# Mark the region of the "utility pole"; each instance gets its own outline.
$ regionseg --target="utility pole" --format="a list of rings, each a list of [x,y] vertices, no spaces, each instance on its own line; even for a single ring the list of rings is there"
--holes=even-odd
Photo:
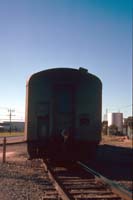
[[[10,126],[10,135],[12,131],[12,123],[11,125],[12,120],[12,116],[16,116],[11,113],[15,112],[15,110],[9,109],[8,110],[9,114]]]
[[[108,121],[108,109],[106,107],[106,121]]]
[[[106,107],[106,122],[107,120],[106,129],[106,135],[108,135],[108,109]]]

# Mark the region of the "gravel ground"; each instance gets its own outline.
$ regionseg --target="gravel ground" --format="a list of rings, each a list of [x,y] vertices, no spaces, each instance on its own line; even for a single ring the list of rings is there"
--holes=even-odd
[[[4,163],[0,162],[0,200],[39,200],[48,199],[49,195],[53,195],[55,199],[59,199],[56,191],[42,165],[42,160],[37,160],[29,161],[27,160],[27,156],[26,149],[24,143],[23,145],[21,144],[22,145],[17,145],[8,147],[8,152],[11,148],[12,150],[12,155],[7,153],[7,162],[3,164]],[[13,151],[17,148],[17,153]]]

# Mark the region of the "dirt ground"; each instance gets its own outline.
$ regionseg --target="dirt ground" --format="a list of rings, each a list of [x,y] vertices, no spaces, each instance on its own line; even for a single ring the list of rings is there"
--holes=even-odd
[[[102,136],[102,141],[101,139],[100,145],[105,145],[103,144],[111,145],[119,147],[132,148],[133,148],[133,140],[129,139],[125,136],[104,136],[106,135]]]

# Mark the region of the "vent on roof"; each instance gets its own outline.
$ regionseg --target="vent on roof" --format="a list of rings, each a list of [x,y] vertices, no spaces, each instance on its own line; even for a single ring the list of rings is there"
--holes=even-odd
[[[80,67],[79,70],[80,71],[84,73],[88,73],[88,69]]]

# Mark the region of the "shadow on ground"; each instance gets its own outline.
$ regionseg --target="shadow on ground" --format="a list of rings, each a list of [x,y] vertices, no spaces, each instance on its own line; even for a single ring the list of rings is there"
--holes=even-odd
[[[91,165],[103,175],[113,180],[117,180],[118,181],[122,180],[127,181],[132,181],[133,179],[133,152],[131,148],[120,147],[111,145],[100,145],[98,148],[97,157],[95,162],[91,163]]]

